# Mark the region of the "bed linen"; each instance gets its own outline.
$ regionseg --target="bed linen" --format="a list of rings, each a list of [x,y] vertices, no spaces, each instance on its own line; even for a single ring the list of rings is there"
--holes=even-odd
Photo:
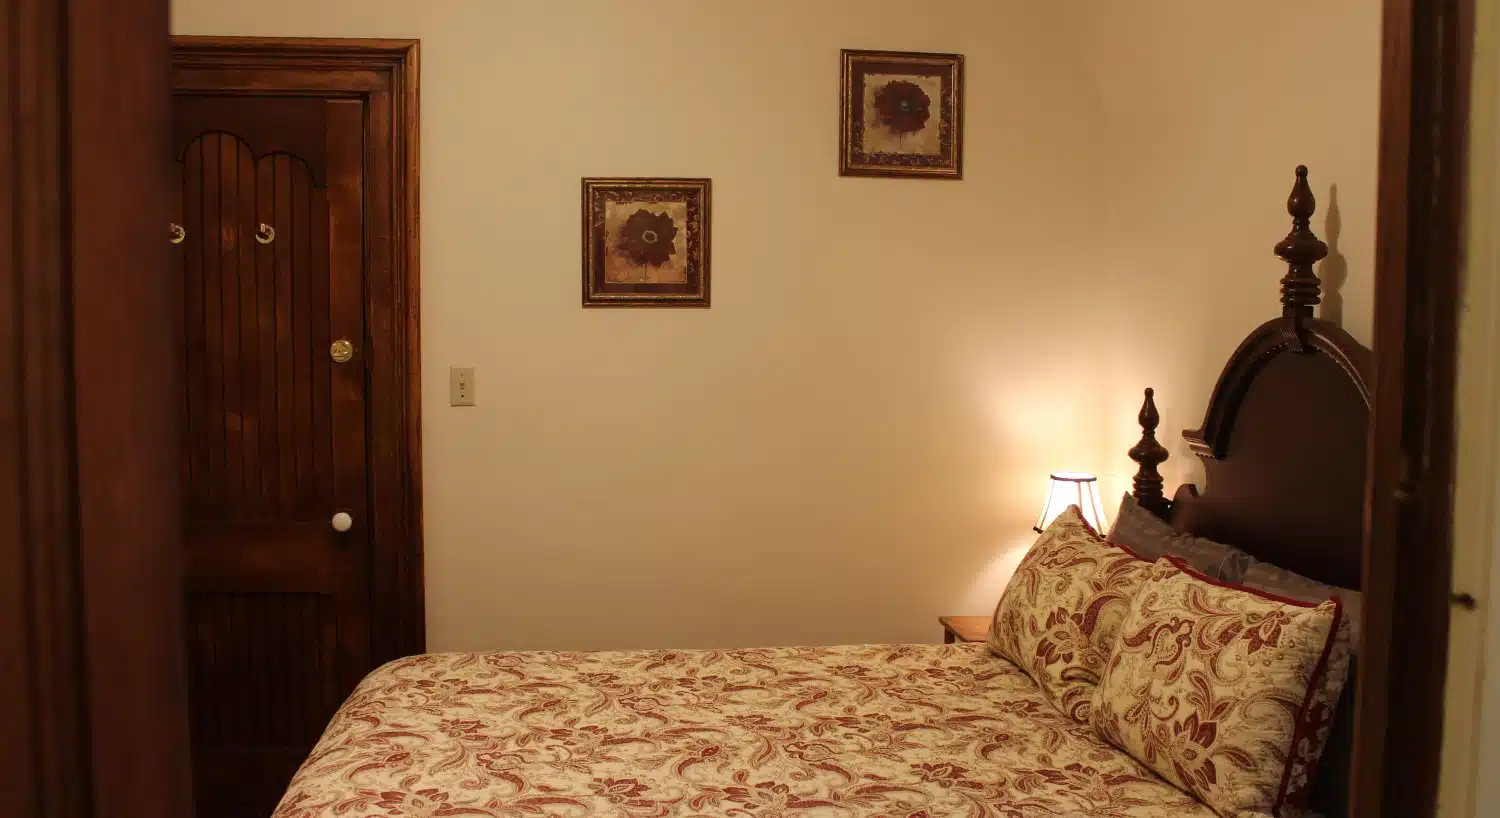
[[[502,816],[977,816],[1118,816],[1122,818],[1211,818],[1213,813],[1048,704],[1031,678],[980,643],[689,651],[436,653],[399,660],[370,673],[338,712],[274,813],[275,818]]]

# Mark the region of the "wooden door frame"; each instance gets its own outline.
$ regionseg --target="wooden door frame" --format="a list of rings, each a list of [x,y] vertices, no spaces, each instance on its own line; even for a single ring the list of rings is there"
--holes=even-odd
[[[423,580],[419,300],[420,260],[419,207],[419,41],[403,39],[336,39],[176,36],[172,38],[172,89],[181,91],[359,97],[370,99],[366,120],[365,253],[366,366],[371,557],[370,621],[372,656],[375,663],[425,651],[425,604]]]
[[[1366,621],[1359,670],[1359,707],[1351,814],[1419,818],[1435,814],[1440,771],[1449,609],[1465,600],[1452,598],[1454,449],[1458,311],[1465,202],[1470,75],[1475,0],[1384,0],[1374,340],[1376,370],[1373,419],[1370,437],[1364,586]]]
[[[168,0],[17,0],[0,18],[0,175],[0,452],[0,651],[7,666],[0,676],[0,814],[44,818],[187,818],[191,813],[181,595],[177,334],[181,300],[171,273],[164,223],[169,111]]]

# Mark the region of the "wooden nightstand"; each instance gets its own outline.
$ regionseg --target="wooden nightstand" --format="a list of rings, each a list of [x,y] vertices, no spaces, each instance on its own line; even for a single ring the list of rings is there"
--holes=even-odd
[[[992,620],[992,616],[943,616],[938,619],[944,630],[944,643],[967,642],[982,642],[986,640]]]

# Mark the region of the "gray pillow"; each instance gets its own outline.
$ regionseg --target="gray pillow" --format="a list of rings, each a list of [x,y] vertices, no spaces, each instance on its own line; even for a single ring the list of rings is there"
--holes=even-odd
[[[1109,541],[1123,546],[1148,559],[1155,560],[1167,555],[1177,556],[1193,568],[1214,579],[1239,583],[1253,559],[1243,551],[1214,541],[1177,532],[1172,526],[1138,504],[1130,494],[1125,493],[1108,536]]]
[[[1244,585],[1288,598],[1303,602],[1318,603],[1333,597],[1339,597],[1351,627],[1351,644],[1357,647],[1362,624],[1362,594],[1358,591],[1324,584],[1279,567],[1271,563],[1252,559],[1241,581]]]

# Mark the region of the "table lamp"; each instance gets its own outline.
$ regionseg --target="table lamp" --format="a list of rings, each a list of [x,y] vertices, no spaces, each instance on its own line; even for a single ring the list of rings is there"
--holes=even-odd
[[[1087,523],[1102,535],[1106,532],[1107,521],[1101,502],[1097,479],[1093,474],[1077,472],[1059,472],[1050,474],[1049,488],[1043,510],[1034,527],[1037,533],[1043,532],[1052,521],[1070,505],[1077,505]]]

